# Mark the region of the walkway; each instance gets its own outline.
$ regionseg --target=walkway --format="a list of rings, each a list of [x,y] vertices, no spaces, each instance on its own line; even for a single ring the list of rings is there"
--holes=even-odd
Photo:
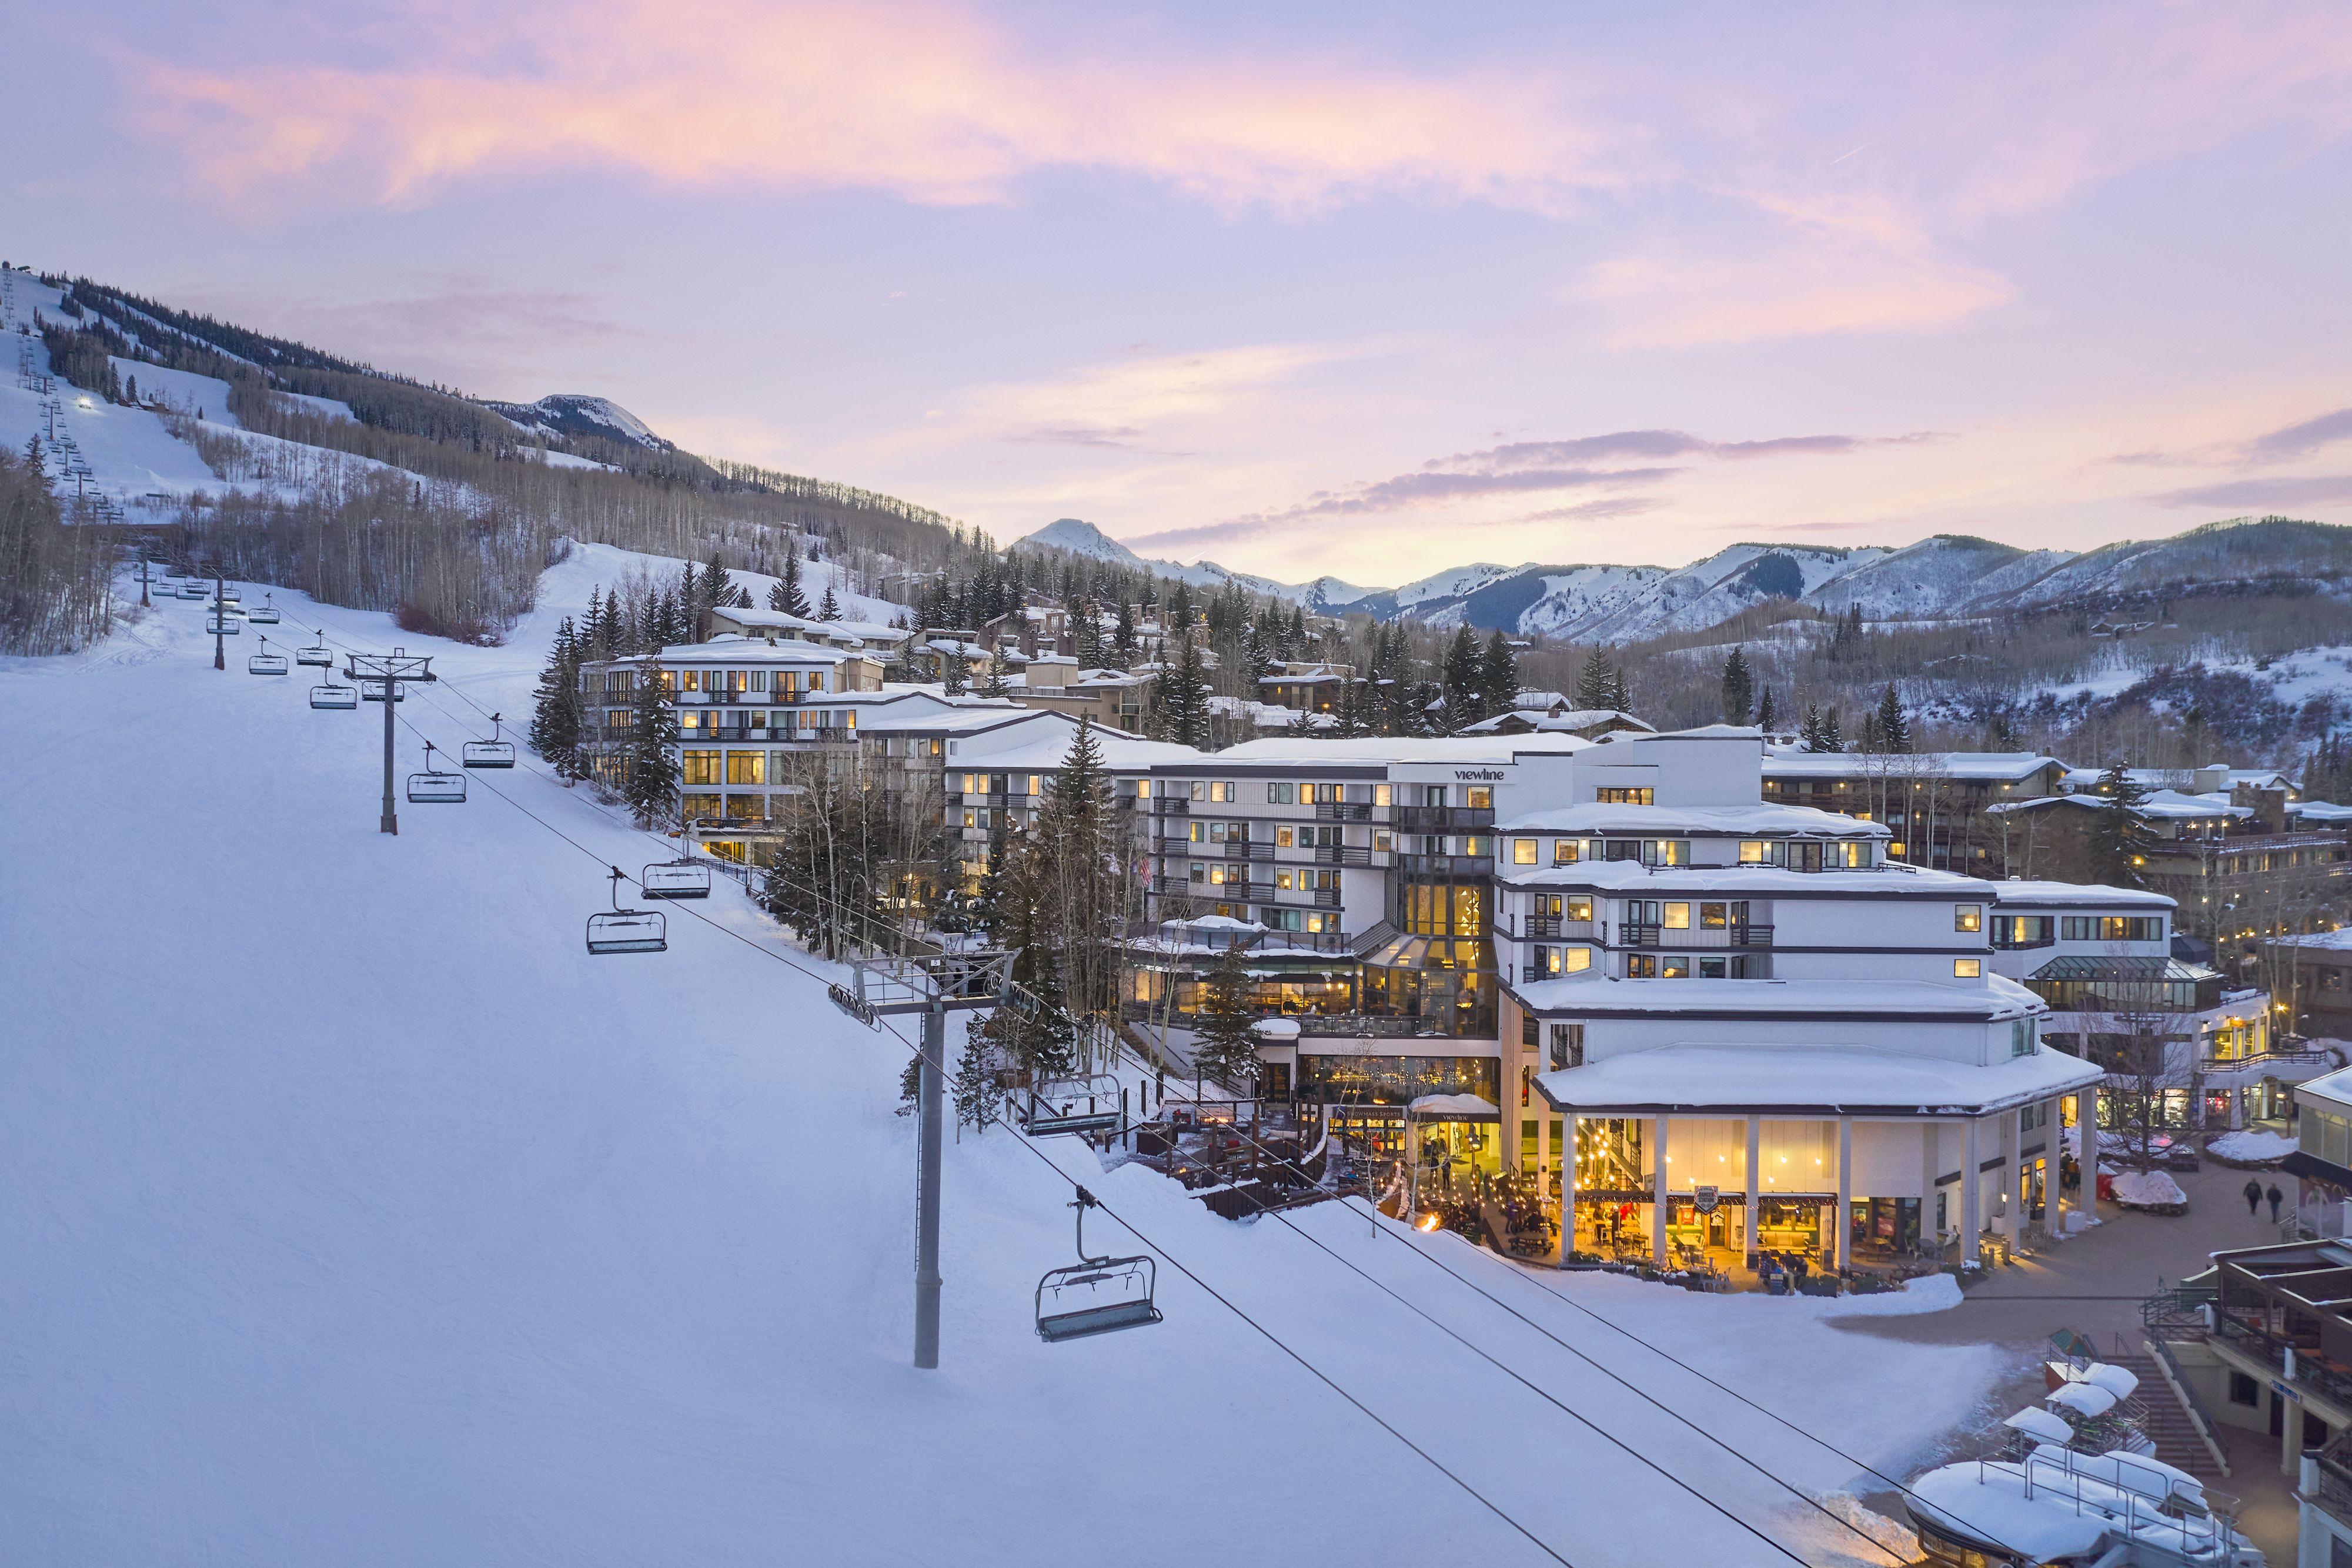
[[[2265,1205],[2259,1218],[2250,1218],[2241,1191],[2250,1173],[2210,1163],[2201,1171],[2175,1176],[2190,1199],[2187,1215],[2164,1218],[2099,1205],[2104,1224],[1994,1271],[1952,1311],[1900,1317],[1832,1319],[1841,1330],[1920,1343],[1993,1343],[2016,1352],[2014,1375],[1989,1396],[1986,1427],[2043,1394],[2041,1368],[2050,1334],[2063,1327],[2083,1333],[2105,1351],[2115,1348],[2119,1335],[2132,1351],[2141,1348],[2139,1305],[2147,1294],[2206,1268],[2210,1252],[2277,1241],[2280,1233]],[[2292,1489],[2279,1471],[2276,1444],[2257,1432],[2226,1431],[2232,1474],[2216,1484],[2243,1500],[2241,1526],[2280,1568],[2294,1562],[2295,1512]],[[2160,1384],[2145,1394],[2151,1401],[2171,1397]],[[1976,1433],[1954,1436],[1972,1447]],[[2278,1182],[2292,1199],[2292,1180]],[[2278,1177],[2263,1172],[2265,1186]]]

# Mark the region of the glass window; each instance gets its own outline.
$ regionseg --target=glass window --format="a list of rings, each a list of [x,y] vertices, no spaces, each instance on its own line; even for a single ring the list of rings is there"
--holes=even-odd
[[[1590,969],[1592,962],[1592,949],[1585,946],[1571,946],[1557,950],[1559,956],[1559,971],[1566,973],[1580,973]]]
[[[763,782],[763,768],[765,754],[760,751],[731,751],[727,754],[727,783],[730,785],[756,785]]]
[[[1567,839],[1554,841],[1553,849],[1553,864],[1575,863],[1580,857],[1580,841]]]
[[[1708,902],[1700,904],[1700,924],[1702,929],[1725,929],[1727,925],[1727,905],[1723,903]]]
[[[1738,849],[1738,862],[1742,864],[1761,864],[1779,863],[1781,856],[1777,852],[1781,847],[1771,841],[1741,841]]]
[[[688,749],[682,753],[682,783],[688,786],[719,784],[722,753],[717,750],[699,750]]]
[[[1532,838],[1519,838],[1513,841],[1513,863],[1522,865],[1532,865],[1538,863],[1538,841]]]
[[[1657,978],[1691,978],[1691,959],[1685,956],[1665,956],[1659,959]]]
[[[1663,906],[1661,925],[1667,929],[1685,930],[1690,928],[1691,905],[1687,903],[1667,902]]]
[[[1971,957],[1954,959],[1953,971],[1955,977],[1969,978],[1981,977],[1981,960]]]
[[[1654,804],[1654,789],[1647,787],[1629,788],[1600,788],[1596,792],[1597,803],[1649,806]]]
[[[1977,933],[1983,929],[1983,907],[1977,904],[1959,904],[1955,906],[1955,930],[1963,933]]]
[[[1392,837],[1390,830],[1381,829],[1373,831],[1371,848],[1378,852],[1389,852],[1392,847]]]
[[[1390,807],[1392,803],[1392,785],[1386,783],[1380,783],[1373,787],[1372,802],[1376,807]]]
[[[1491,809],[1493,802],[1491,786],[1472,786],[1466,789],[1466,806],[1472,809]]]
[[[1565,907],[1565,918],[1574,921],[1590,921],[1592,917],[1592,902],[1590,895],[1573,895],[1567,898]]]

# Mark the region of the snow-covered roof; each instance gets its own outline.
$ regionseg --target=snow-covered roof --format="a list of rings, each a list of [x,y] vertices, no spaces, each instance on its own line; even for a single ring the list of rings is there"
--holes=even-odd
[[[1619,710],[1580,709],[1554,711],[1544,707],[1518,707],[1463,727],[1463,734],[1481,734],[1497,731],[1516,723],[1538,732],[1556,731],[1578,733],[1606,724],[1647,733],[1655,733],[1654,727],[1635,716]]]
[[[2223,793],[2242,783],[2260,788],[2295,788],[2294,780],[2279,770],[2262,768],[2234,768],[2209,763],[2194,768],[2125,768],[2129,779],[2149,789],[2170,789],[2196,782],[2195,775],[2219,776]],[[2072,791],[2094,790],[2107,770],[2100,768],[2069,768],[2061,777],[2061,788]]]
[[[2328,931],[2284,936],[2267,939],[2271,946],[2328,951],[2352,951],[2352,926]]]
[[[1534,1082],[1549,1105],[1560,1110],[1769,1108],[1788,1111],[1979,1113],[2053,1096],[2100,1081],[2101,1068],[2054,1050],[2005,1058],[1986,1066],[1869,1046],[1689,1044],[1619,1053],[1577,1067],[1538,1074]]]
[[[1284,1040],[1296,1041],[1301,1033],[1300,1025],[1294,1018],[1267,1018],[1257,1020],[1252,1027],[1253,1032],[1264,1040],[1271,1041]]]
[[[1503,737],[1397,737],[1311,740],[1269,737],[1237,745],[1205,759],[1210,765],[1276,766],[1310,768],[1318,766],[1407,765],[1416,763],[1507,764],[1520,756],[1570,754],[1597,744],[1570,735],[1529,735]]]
[[[1022,707],[1008,701],[992,700],[979,707],[927,708],[921,711],[896,712],[886,710],[859,718],[861,735],[877,735],[892,731],[919,732],[924,734],[952,735],[989,730],[1008,724],[1055,721],[1063,716],[1045,710]]]
[[[1641,806],[1590,803],[1518,816],[1497,825],[1498,833],[1621,834],[1651,837],[1712,836],[1811,836],[1847,839],[1892,837],[1885,825],[1809,807],[1767,804],[1718,807]]]
[[[1157,766],[1178,762],[1204,755],[1182,744],[1135,737],[1097,724],[1089,727],[1106,769],[1118,774],[1148,774]],[[985,758],[991,769],[1050,772],[1061,767],[1068,753],[1071,740],[1067,732],[1035,740],[1024,740],[1003,749],[990,751]]]
[[[2090,907],[2168,910],[2178,906],[2175,898],[2153,892],[2105,885],[2013,878],[1984,884],[1992,902],[2005,908]]]
[[[662,664],[698,665],[781,665],[832,667],[858,655],[853,651],[789,641],[774,643],[727,633],[707,643],[664,647],[656,657]]]
[[[1890,862],[1866,869],[1808,872],[1763,865],[1646,866],[1637,861],[1589,861],[1532,867],[1498,866],[1496,874],[1512,887],[1571,887],[1610,891],[1638,891],[1647,895],[1681,897],[1715,894],[1853,895],[1885,898],[1937,898],[1966,902],[1984,899],[1989,883],[1957,873]]]
[[[2253,816],[2252,809],[2231,805],[2225,797],[2214,795],[2186,795],[2171,790],[2156,790],[2146,796],[2134,811],[2146,820],[2187,821],[2243,820]],[[1997,802],[1987,808],[1989,813],[2010,813],[2064,807],[2095,810],[2109,809],[2115,802],[2109,798],[2092,794],[2073,793]]]
[[[2044,767],[2065,767],[2060,759],[2030,752],[1938,752],[1895,756],[1843,752],[1811,752],[1768,747],[1762,765],[1765,778],[1864,778],[1890,774],[1905,777],[1916,769],[1921,778],[2019,782]]]
[[[2021,985],[1993,974],[1970,982],[1742,979],[1627,979],[1586,973],[1507,987],[1530,1012],[1657,1017],[1685,1013],[1697,1019],[1801,1015],[1863,1019],[2012,1019],[2047,1011],[2041,999]]]
[[[2307,800],[2287,806],[2287,816],[2318,825],[2333,825],[2352,823],[2352,808],[2324,801]]]

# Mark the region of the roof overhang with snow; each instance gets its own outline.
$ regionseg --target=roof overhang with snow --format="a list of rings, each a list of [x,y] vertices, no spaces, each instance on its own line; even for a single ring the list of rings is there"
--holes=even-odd
[[[1861,1116],[1909,1119],[1981,1115],[2052,1098],[2100,1082],[2100,1067],[2051,1050],[1980,1065],[1870,1047],[1689,1044],[1622,1053],[1580,1066],[1537,1075],[1533,1082],[1554,1111],[1608,1114],[1769,1114],[1779,1117]]]

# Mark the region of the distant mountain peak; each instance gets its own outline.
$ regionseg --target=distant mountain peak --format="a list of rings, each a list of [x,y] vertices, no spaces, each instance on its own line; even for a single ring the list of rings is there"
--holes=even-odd
[[[558,435],[592,437],[659,452],[677,450],[674,444],[657,435],[646,423],[610,399],[592,394],[555,393],[529,403],[486,402],[485,405],[522,428]]]

